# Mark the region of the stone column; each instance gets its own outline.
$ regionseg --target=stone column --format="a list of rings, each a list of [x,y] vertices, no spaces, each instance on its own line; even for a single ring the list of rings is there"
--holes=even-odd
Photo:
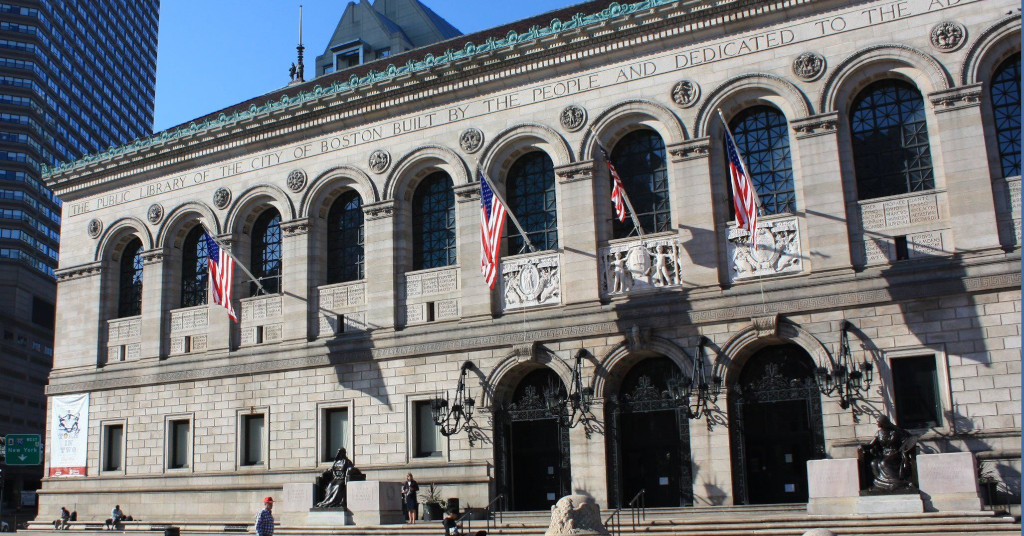
[[[681,279],[684,287],[719,285],[720,252],[724,245],[724,238],[717,233],[714,208],[714,195],[723,195],[725,191],[720,184],[716,187],[711,169],[710,157],[711,139],[706,137],[692,140],[666,147],[670,156],[671,202],[673,218],[679,230],[679,241],[683,245],[680,253]]]
[[[558,201],[561,249],[563,250],[560,282],[563,304],[568,305],[578,303],[596,302],[600,298],[598,270],[596,224],[594,181],[594,161],[590,160],[556,168],[555,171],[558,183]]]
[[[461,296],[461,317],[464,319],[483,316],[490,317],[492,313],[492,298],[494,294],[485,283],[480,268],[482,249],[480,234],[480,186],[478,182],[455,187],[456,203],[457,241],[457,261],[460,268],[460,280],[459,284]],[[495,289],[499,288],[500,283],[496,281]]]
[[[396,319],[396,276],[395,269],[396,253],[406,242],[397,240],[395,229],[395,204],[393,199],[363,206],[365,218],[364,229],[367,317],[367,329],[394,328]]]
[[[167,334],[167,312],[169,308],[167,295],[170,288],[169,275],[164,262],[165,254],[161,248],[142,252],[144,262],[141,313],[141,345],[140,358],[158,358],[167,355],[167,346],[165,342]]]
[[[797,205],[804,213],[800,231],[805,234],[806,253],[804,257],[805,271],[821,272],[829,270],[852,269],[849,229],[845,217],[846,207],[837,132],[838,113],[832,112],[794,120],[791,125],[795,133],[796,154],[800,159],[792,164],[797,170]]]
[[[96,367],[105,357],[106,350],[104,346],[106,326],[103,313],[103,274],[109,267],[108,263],[102,261],[60,269],[56,272],[57,288],[55,331],[59,335],[54,338],[54,369],[81,367]]]
[[[986,140],[980,104],[982,88],[980,83],[948,90],[938,91],[928,95],[934,109],[935,125],[929,129],[929,134],[939,133],[938,137],[930,136],[932,163],[941,162],[949,206],[949,217],[954,239],[955,253],[967,253],[998,248],[1000,244],[987,154]],[[936,187],[940,187],[942,181],[937,179]]]
[[[609,497],[608,467],[611,460],[607,460],[605,409],[603,401],[595,399],[591,405],[589,415],[594,417],[588,422],[582,422],[570,431],[570,454],[572,491],[584,490],[603,508],[610,508]],[[591,378],[594,370],[584,367],[584,378]]]
[[[309,219],[298,219],[281,223],[282,241],[282,312],[284,320],[282,341],[306,340],[310,335],[309,315],[310,308],[315,306],[316,296],[311,297],[309,285],[311,279]]]

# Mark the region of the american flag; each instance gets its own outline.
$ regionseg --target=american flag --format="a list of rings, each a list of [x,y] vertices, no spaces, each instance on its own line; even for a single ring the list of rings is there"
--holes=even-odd
[[[608,152],[603,146],[599,145],[600,150],[608,168],[611,176],[613,180],[611,196],[611,200],[614,205],[617,217],[620,222],[624,222],[626,217],[625,194],[624,186],[620,177],[609,156]]]
[[[221,249],[217,243],[210,235],[206,233],[205,238],[207,243],[208,263],[213,296],[213,302],[226,308],[231,319],[238,323],[238,319],[232,305],[232,292],[234,269],[234,258],[227,252]]]
[[[729,170],[735,211],[739,227],[746,229],[751,233],[751,242],[757,228],[758,208],[757,193],[751,183],[747,169],[740,155],[727,125],[725,125],[725,145],[729,163]]]
[[[500,257],[500,250],[501,238],[506,216],[506,208],[500,200],[494,194],[486,178],[481,174],[480,178],[481,190],[481,242],[482,246],[481,261],[481,270],[489,288],[493,290],[496,279]]]

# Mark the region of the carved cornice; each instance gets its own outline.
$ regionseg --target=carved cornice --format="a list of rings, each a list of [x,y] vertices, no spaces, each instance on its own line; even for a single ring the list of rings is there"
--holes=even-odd
[[[55,274],[57,282],[62,282],[89,277],[96,276],[102,273],[103,265],[102,261],[69,267],[57,270]]]
[[[558,178],[560,184],[565,184],[580,181],[589,180],[593,180],[594,170],[594,159],[589,161],[583,161],[555,168],[555,173]]]
[[[829,112],[827,113],[810,116],[794,120],[790,123],[797,139],[801,139],[826,135],[833,135],[837,133],[838,117],[838,112]]]
[[[684,142],[668,146],[667,149],[671,157],[672,163],[677,163],[696,159],[709,158],[711,144],[710,137],[703,138],[692,139]]]
[[[470,183],[472,184],[461,185],[454,188],[454,194],[455,192],[457,202],[464,203],[466,202],[479,201],[480,195],[480,183]]]
[[[311,226],[309,218],[304,218],[281,223],[280,227],[282,232],[283,236],[288,237],[306,234],[309,232]]]
[[[942,113],[980,106],[983,83],[978,83],[965,86],[961,86],[949,89],[936,91],[927,95],[936,113]]]
[[[380,202],[364,205],[363,210],[367,220],[372,221],[393,217],[395,212],[395,203],[392,199]]]

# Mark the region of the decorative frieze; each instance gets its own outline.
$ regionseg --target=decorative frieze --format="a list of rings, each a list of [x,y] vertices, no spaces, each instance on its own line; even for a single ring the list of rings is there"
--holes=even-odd
[[[502,309],[506,310],[545,305],[556,305],[561,303],[561,289],[560,256],[556,253],[545,252],[543,253],[501,261],[501,279]]]
[[[619,243],[600,249],[599,253],[601,265],[601,293],[606,296],[617,295],[660,288],[680,286],[681,280],[681,264],[680,257],[681,245],[675,237],[653,239],[638,239],[633,241]]]
[[[800,240],[799,220],[795,217],[759,221],[753,241],[749,232],[743,229],[731,228],[728,232],[728,252],[730,281],[739,281],[756,277],[784,275],[803,272],[803,267]]]
[[[938,196],[935,192],[922,195],[877,201],[866,201],[860,203],[860,217],[862,229],[866,232],[891,230],[913,225],[935,222],[940,220],[939,202]]]

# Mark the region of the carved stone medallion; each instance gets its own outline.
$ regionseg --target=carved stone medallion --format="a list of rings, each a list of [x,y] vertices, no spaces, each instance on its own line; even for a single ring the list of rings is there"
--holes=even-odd
[[[793,61],[792,70],[797,77],[803,81],[808,82],[816,80],[825,72],[826,66],[826,61],[823,55],[813,52],[803,52]]]
[[[962,24],[952,21],[943,21],[934,26],[931,30],[930,35],[930,41],[933,47],[942,52],[952,52],[958,49],[966,40],[966,29]]]
[[[216,207],[220,209],[223,209],[227,207],[231,200],[232,195],[230,189],[223,187],[221,187],[214,191],[213,198],[213,202]]]
[[[571,133],[579,130],[586,124],[587,116],[587,111],[582,107],[574,104],[565,107],[560,114],[560,123],[563,128]]]
[[[307,179],[305,172],[299,169],[292,170],[287,177],[286,182],[289,189],[294,192],[300,192],[305,187]]]
[[[699,100],[701,93],[701,88],[697,83],[691,80],[683,80],[676,83],[672,89],[671,96],[674,103],[681,108],[688,108],[694,106]]]
[[[369,157],[368,162],[369,168],[374,172],[379,174],[384,172],[389,168],[391,161],[391,156],[387,151],[379,149],[372,152]]]
[[[459,139],[460,147],[467,153],[471,154],[477,152],[482,147],[484,140],[484,134],[479,128],[468,128],[462,132]]]
[[[148,209],[147,213],[147,217],[150,223],[155,224],[159,223],[162,219],[164,215],[164,211],[163,207],[159,204],[152,204]]]
[[[87,231],[90,237],[95,239],[99,237],[103,229],[103,223],[98,219],[93,219],[88,223]]]

